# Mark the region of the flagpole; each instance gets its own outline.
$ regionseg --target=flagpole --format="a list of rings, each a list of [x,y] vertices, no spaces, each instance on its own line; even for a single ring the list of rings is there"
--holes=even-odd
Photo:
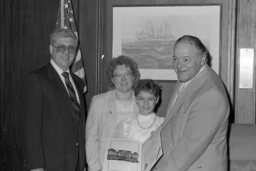
[[[60,2],[61,7],[60,5],[61,17],[60,21],[61,23],[61,28],[64,28],[64,0],[61,0],[61,4]]]

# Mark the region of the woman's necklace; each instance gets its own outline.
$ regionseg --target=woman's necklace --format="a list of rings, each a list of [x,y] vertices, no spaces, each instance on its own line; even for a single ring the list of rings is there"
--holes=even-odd
[[[120,100],[121,101],[130,101],[131,100],[133,96],[132,91],[127,97],[123,96],[125,97],[120,97],[120,95],[118,95],[117,91],[116,94],[116,99]]]
[[[138,124],[140,128],[144,129],[148,129],[152,127],[154,124],[156,120],[156,116],[155,114],[153,122],[147,127],[143,127],[140,123],[140,122],[137,115],[137,118],[136,116]]]

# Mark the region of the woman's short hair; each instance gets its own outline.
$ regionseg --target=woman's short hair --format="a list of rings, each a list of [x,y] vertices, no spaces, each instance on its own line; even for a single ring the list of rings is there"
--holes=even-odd
[[[157,98],[160,97],[161,92],[161,88],[157,83],[150,79],[142,79],[141,81],[140,79],[134,88],[135,97],[136,96],[142,91],[148,92],[152,94]]]
[[[136,62],[129,57],[127,56],[122,55],[115,58],[114,58],[109,62],[106,73],[106,78],[110,87],[110,88],[114,88],[114,85],[112,81],[114,74],[114,72],[117,66],[121,65],[125,65],[125,66],[130,68],[134,77],[134,79],[133,88],[137,83],[140,78],[140,74]]]
[[[76,35],[71,29],[58,28],[56,29],[51,33],[50,38],[50,44],[53,45],[56,39],[61,37],[62,38],[69,38],[73,39],[77,44],[78,39]]]

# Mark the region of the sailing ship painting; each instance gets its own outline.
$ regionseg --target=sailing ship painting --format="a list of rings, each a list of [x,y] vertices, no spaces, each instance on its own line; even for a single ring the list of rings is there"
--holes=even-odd
[[[171,40],[176,38],[172,35],[172,34],[170,25],[165,21],[160,25],[153,25],[155,24],[151,21],[146,21],[144,27],[136,34],[136,38],[139,40],[153,40],[151,41],[158,40],[162,41],[165,40]]]
[[[134,6],[130,7],[130,6],[113,7],[113,27],[112,31],[113,35],[112,40],[112,56],[116,57],[120,55],[125,55],[131,57],[137,63],[141,74],[141,78],[148,78],[156,80],[177,80],[177,76],[174,70],[173,63],[173,47],[176,40],[183,35],[193,35],[200,38],[206,45],[210,52],[212,57],[211,61],[213,69],[218,73],[219,71],[220,43],[220,27],[221,29],[220,14],[221,9],[219,5],[199,6],[195,6]]]
[[[139,68],[144,69],[172,69],[172,47],[176,38],[173,36],[172,31],[170,24],[166,21],[157,22],[157,23],[150,20],[146,20],[144,24],[139,30],[139,31],[134,34],[134,39],[129,41],[122,40],[122,54],[129,56],[134,59],[137,63]]]

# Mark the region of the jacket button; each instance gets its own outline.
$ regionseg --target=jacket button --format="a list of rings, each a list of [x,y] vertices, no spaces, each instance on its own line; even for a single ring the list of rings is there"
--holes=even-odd
[[[78,142],[74,145],[78,146],[80,144]]]

